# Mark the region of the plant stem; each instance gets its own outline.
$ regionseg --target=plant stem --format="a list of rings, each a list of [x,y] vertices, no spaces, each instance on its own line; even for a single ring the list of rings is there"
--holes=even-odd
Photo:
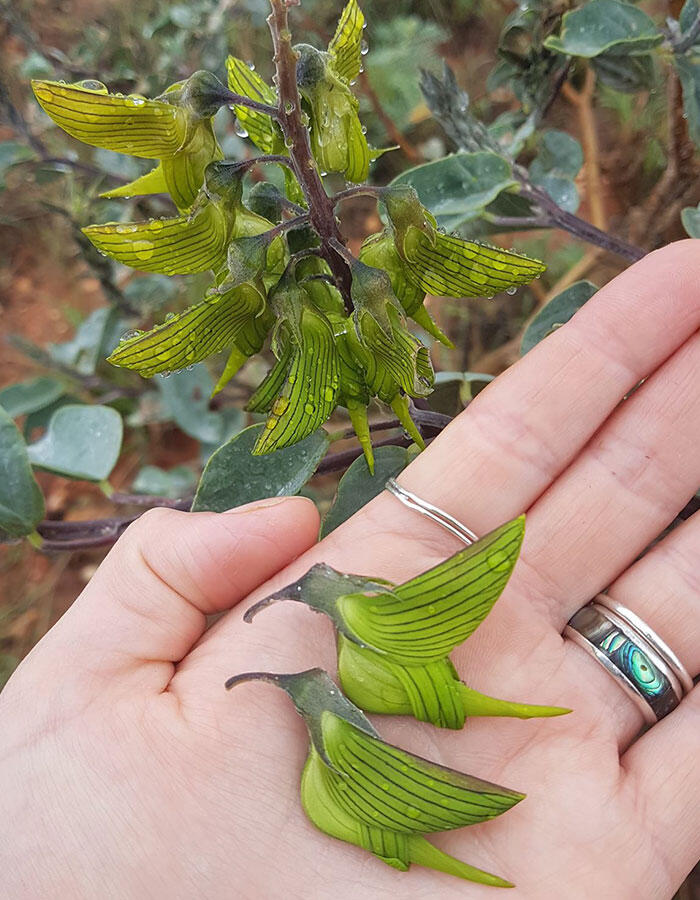
[[[283,133],[291,162],[308,206],[311,224],[320,236],[322,253],[332,272],[346,305],[350,304],[350,272],[343,260],[330,244],[331,239],[342,240],[335,217],[334,204],[326,193],[311,150],[308,132],[301,119],[301,100],[296,79],[297,54],[292,47],[288,19],[287,0],[270,0],[272,12],[267,20],[272,38],[276,71],[275,79],[279,97],[279,105],[275,113]],[[289,0],[289,5],[298,5],[298,0]]]
[[[532,202],[545,215],[543,227],[559,227],[577,237],[603,249],[617,254],[634,262],[646,256],[646,251],[594,226],[579,217],[560,208],[545,191],[530,182],[527,171],[518,165],[514,165],[513,170],[515,176],[521,184],[521,195]]]
[[[274,118],[278,118],[278,108],[252,99],[230,91],[226,91],[220,95],[222,100],[228,104],[245,106],[248,108],[261,112]],[[217,91],[217,97],[219,96]]]

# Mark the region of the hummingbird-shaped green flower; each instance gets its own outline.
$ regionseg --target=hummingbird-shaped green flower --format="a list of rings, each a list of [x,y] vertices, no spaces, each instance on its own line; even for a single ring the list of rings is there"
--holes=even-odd
[[[135,370],[145,378],[160,373],[176,371],[199,362],[223,349],[230,348],[230,356],[224,372],[214,390],[216,394],[249,357],[260,351],[265,338],[275,320],[267,302],[265,275],[269,268],[283,263],[284,246],[267,232],[258,236],[238,238],[229,245],[227,263],[217,276],[218,286],[211,289],[204,300],[169,318],[149,331],[135,333],[122,340],[107,360],[114,365]]]
[[[507,523],[430,570],[400,585],[367,577],[342,574],[323,564],[316,565],[298,581],[252,606],[243,617],[249,622],[262,608],[284,599],[303,603],[331,618],[338,632],[338,672],[343,689],[350,699],[367,712],[410,715],[440,727],[462,729],[467,716],[510,716],[522,718],[560,715],[570,711],[559,707],[529,705],[496,699],[476,692],[462,683],[447,655],[470,636],[487,615],[502,592],[517,561],[524,532],[524,515]]]
[[[167,275],[196,273],[211,269],[218,271],[225,261],[229,244],[237,238],[261,234],[272,228],[272,223],[248,210],[242,203],[243,173],[236,164],[213,162],[207,166],[204,175],[204,185],[189,213],[169,218],[160,218],[131,223],[115,222],[91,225],[83,228],[83,232],[99,251],[124,264],[142,271],[162,273]]]
[[[32,88],[39,103],[52,120],[70,135],[87,144],[138,157],[161,160],[156,168],[132,182],[101,195],[108,198],[168,192],[179,209],[189,209],[202,186],[206,165],[224,156],[213,132],[212,117],[224,101],[225,88],[212,72],[198,71],[186,80],[172,85],[156,99],[150,99],[134,94],[127,96],[109,93],[107,87],[99,81],[86,80],[73,84],[42,80],[32,80]]]
[[[296,280],[297,260],[292,260],[283,276],[270,294],[270,304],[276,319],[272,337],[272,351],[278,359],[247,405],[249,411],[269,411],[264,429],[253,450],[254,455],[265,454],[297,442],[313,432],[328,419],[336,405],[340,378],[338,357],[332,327],[326,315],[313,304],[303,284]]]
[[[429,211],[423,207],[414,189],[407,184],[397,184],[384,189],[381,196],[387,211],[391,226],[382,233],[382,242],[388,237],[392,237],[398,258],[388,259],[399,293],[403,294],[408,314],[415,318],[414,312],[409,312],[416,302],[417,295],[404,286],[404,281],[425,292],[438,296],[470,297],[491,296],[498,292],[511,290],[540,276],[547,268],[542,262],[516,253],[443,233],[437,227],[436,221]],[[384,242],[378,249],[371,242],[366,245],[364,258],[368,261],[380,251],[386,252]]]
[[[229,689],[243,682],[258,680],[273,684],[287,693],[309,729],[310,749],[301,780],[301,804],[312,823],[327,835],[366,849],[392,867],[405,872],[413,863],[471,881],[498,887],[513,887],[511,883],[450,856],[431,844],[423,835],[459,828],[493,819],[517,804],[525,795],[423,759],[382,740],[365,715],[342,694],[325,671],[317,668],[296,674],[246,673],[230,678],[225,685]]]

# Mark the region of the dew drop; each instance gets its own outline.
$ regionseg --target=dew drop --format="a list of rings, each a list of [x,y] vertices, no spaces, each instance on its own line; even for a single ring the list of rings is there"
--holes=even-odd
[[[508,288],[507,287],[506,292],[507,294],[512,296],[513,295],[517,292],[517,288],[516,286],[512,286]]]
[[[507,553],[502,550],[496,550],[487,556],[487,562],[490,568],[496,571],[503,571],[509,568],[510,564],[510,559]]]
[[[366,55],[369,51],[369,47],[368,43],[364,38],[361,42],[361,44],[360,51],[362,56]]]
[[[97,80],[88,79],[78,82],[77,86],[85,90],[94,92],[107,93],[107,88],[105,84]]]
[[[236,120],[234,127],[235,133],[241,138],[248,138],[248,132],[242,125],[239,120]]]
[[[313,404],[309,402],[307,402],[304,407],[304,411],[309,415],[313,414],[315,410],[315,408]]]
[[[291,115],[296,109],[296,105],[291,101],[286,101],[284,105],[284,110],[287,115]]]
[[[275,401],[273,405],[271,410],[274,416],[281,416],[285,411],[288,407],[289,403],[288,399],[284,397],[278,397]]]

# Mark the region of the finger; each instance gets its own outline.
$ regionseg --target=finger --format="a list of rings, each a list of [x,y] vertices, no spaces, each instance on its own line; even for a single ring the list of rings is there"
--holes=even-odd
[[[227,609],[314,543],[318,532],[318,515],[311,500],[290,497],[264,501],[222,513],[185,513],[161,508],[147,511],[127,531],[109,553],[80,597],[40,644],[35,661],[49,671],[88,671],[103,679],[150,664],[148,683],[161,691],[172,676],[173,663],[183,657],[204,632],[207,615]]]
[[[676,528],[610,585],[607,591],[610,597],[641,617],[669,645],[693,678],[700,673],[700,582],[697,577],[700,566],[700,512]],[[599,715],[615,725],[619,747],[623,750],[629,746],[644,724],[641,712],[604,669],[574,643],[566,641],[567,665],[572,669],[572,677],[584,686],[587,692],[597,698],[591,709],[597,707]]]
[[[650,844],[663,862],[671,881],[679,885],[700,857],[700,780],[698,776],[698,760],[700,756],[700,685],[683,699],[678,708],[654,726],[631,747],[622,758],[622,765],[627,774],[623,788],[634,793],[636,800],[635,806],[650,836]]]
[[[522,555],[524,565],[519,574],[519,585],[540,607],[545,607],[559,632],[573,613],[620,574],[661,532],[693,495],[700,483],[700,457],[696,451],[700,440],[700,393],[697,389],[697,372],[700,367],[700,334],[695,335],[617,410],[569,468],[528,511],[526,537]]]

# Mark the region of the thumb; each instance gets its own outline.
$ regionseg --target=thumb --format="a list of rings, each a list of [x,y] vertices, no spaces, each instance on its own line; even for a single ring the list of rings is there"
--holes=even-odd
[[[65,671],[109,678],[148,668],[152,674],[146,684],[161,692],[172,678],[173,664],[183,658],[206,630],[206,616],[228,609],[317,541],[319,522],[314,504],[303,497],[268,499],[223,513],[188,513],[162,508],[149,510],[131,525],[109,553],[79,598],[24,662],[40,676]]]

